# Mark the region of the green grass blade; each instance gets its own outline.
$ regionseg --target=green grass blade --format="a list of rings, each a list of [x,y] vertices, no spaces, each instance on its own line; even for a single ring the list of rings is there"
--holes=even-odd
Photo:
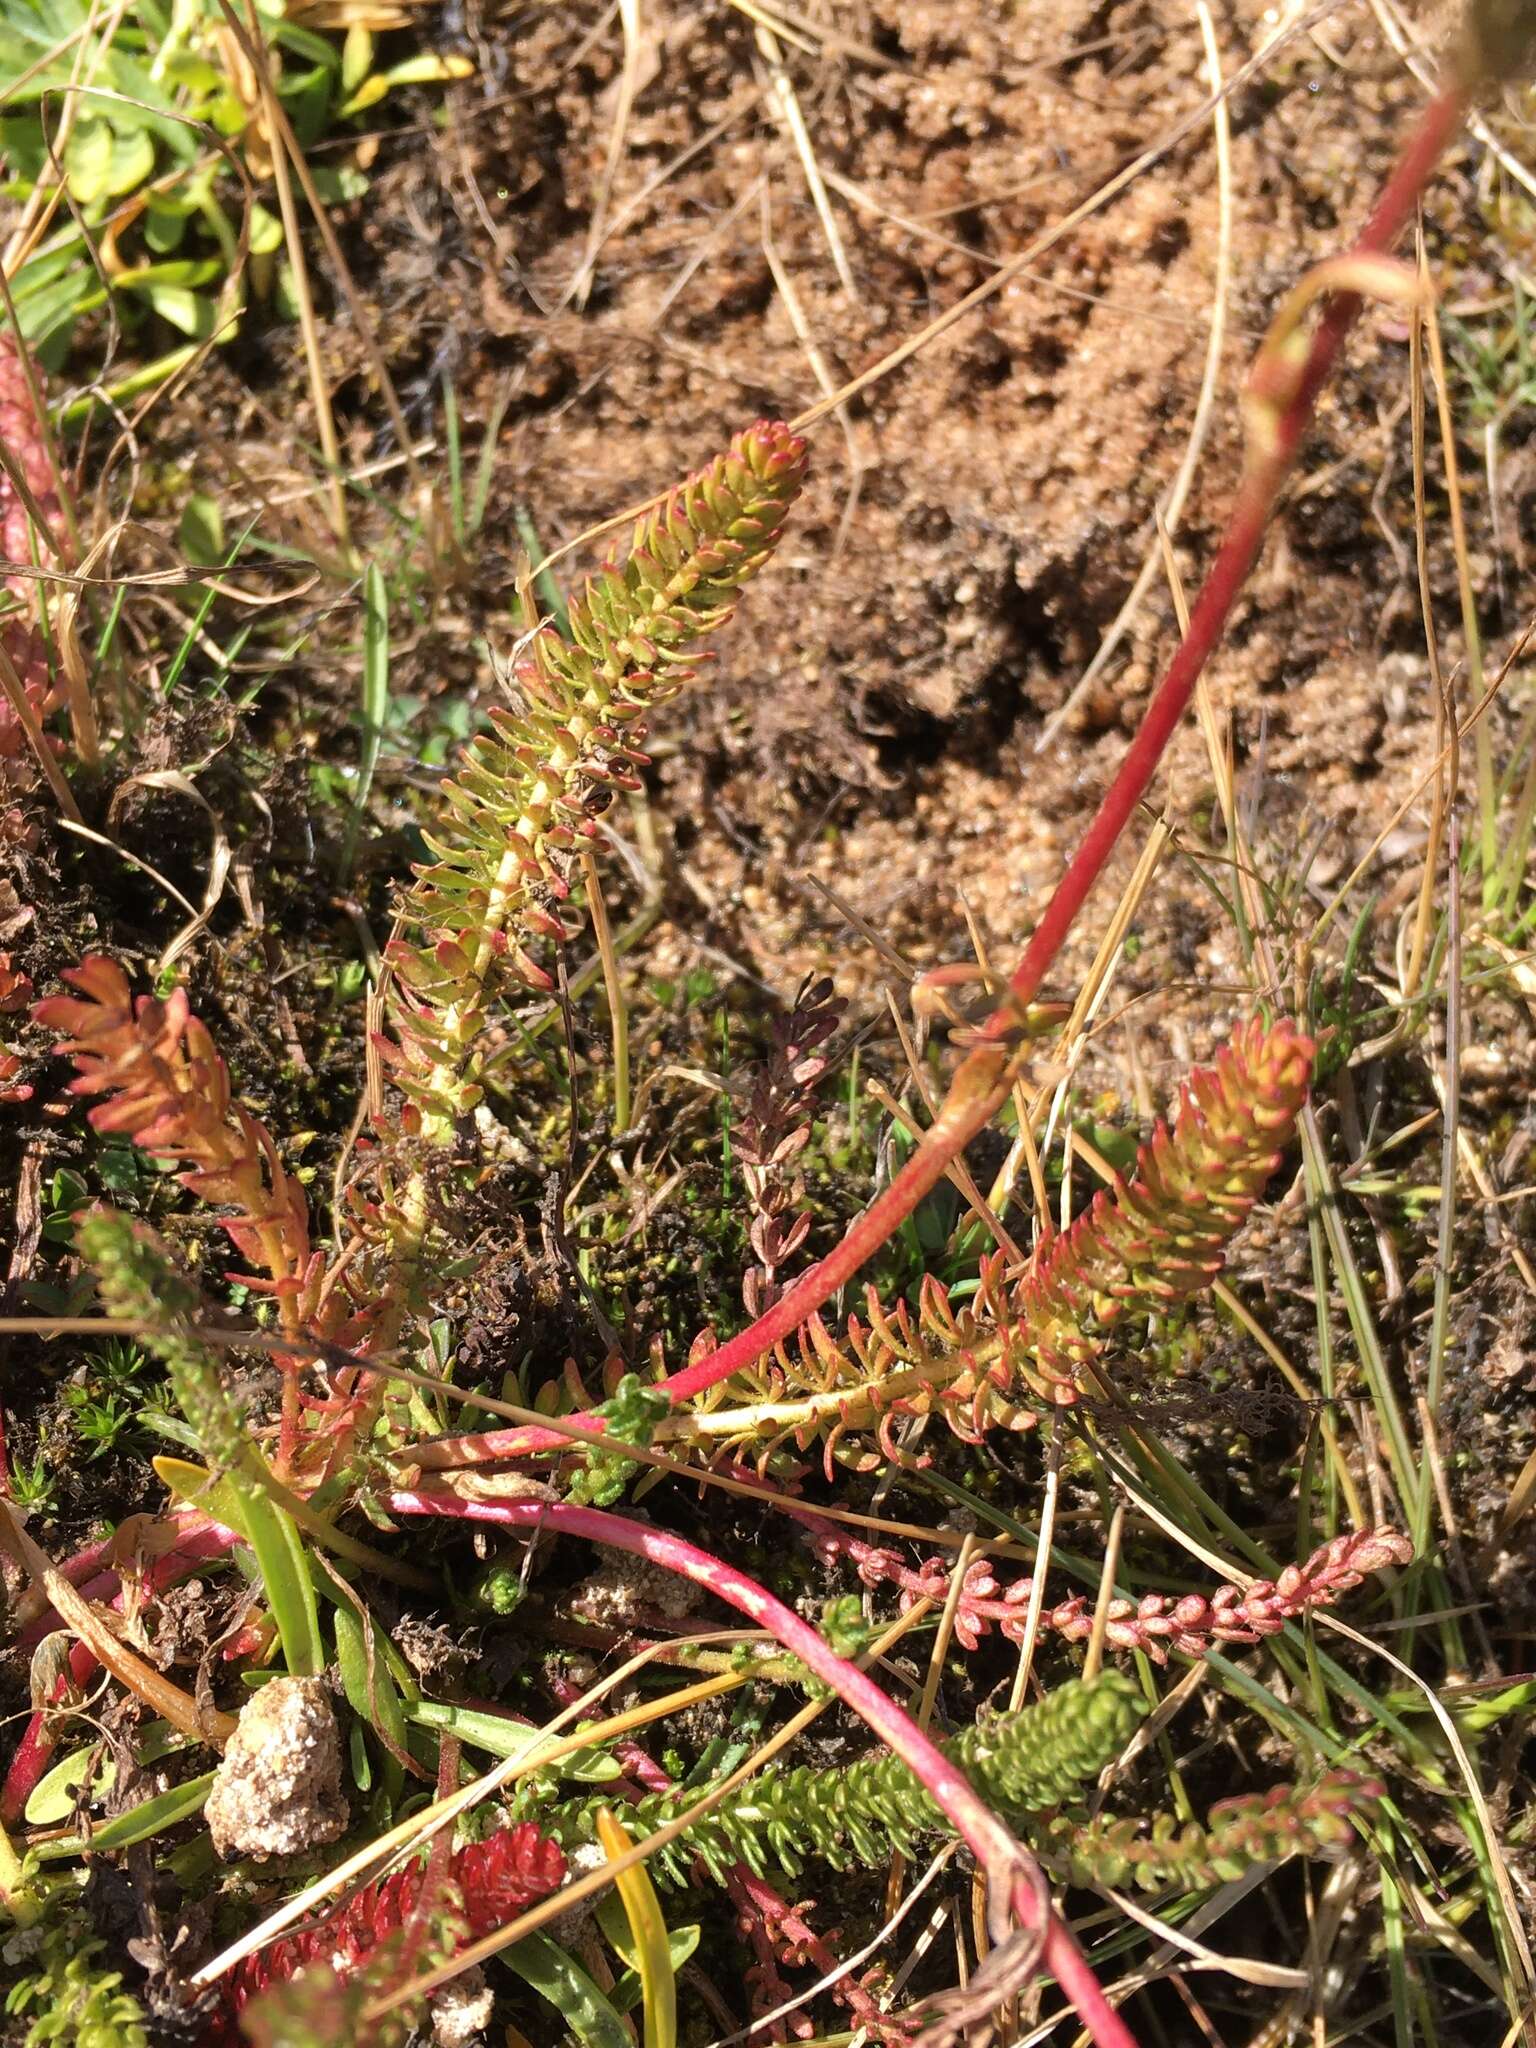
[[[389,702],[390,656],[388,598],[384,577],[376,562],[369,562],[364,578],[362,739],[357,783],[338,861],[338,878],[343,880],[351,873],[371,784],[376,770]]]
[[[93,1853],[110,1853],[143,1842],[200,1812],[212,1787],[214,1774],[209,1772],[140,1803],[93,1829],[89,1838],[59,1839],[39,1845],[33,1852],[41,1860],[57,1860],[89,1850]]]
[[[546,1935],[536,1931],[501,1952],[501,1960],[557,2010],[583,2048],[634,2048],[621,2016],[588,1975]]]

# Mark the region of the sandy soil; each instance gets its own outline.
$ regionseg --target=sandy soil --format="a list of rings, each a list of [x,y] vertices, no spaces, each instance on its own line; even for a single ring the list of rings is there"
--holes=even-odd
[[[1039,742],[1129,594],[1191,435],[1214,316],[1222,218],[1212,127],[1202,121],[1154,167],[959,326],[817,429],[815,481],[786,560],[746,604],[711,689],[655,735],[668,829],[734,951],[778,985],[829,944],[857,977],[873,960],[806,882],[830,884],[890,941],[920,960],[964,951],[963,901],[1003,953],[1024,934],[1171,645],[1172,607],[1160,572],[1115,655],[1052,740]],[[447,370],[482,409],[510,389],[497,494],[527,505],[552,546],[704,455],[746,415],[796,410],[870,365],[1199,108],[1206,88],[1198,20],[1182,0],[1054,1],[1017,11],[878,4],[837,13],[849,43],[790,63],[840,243],[840,270],[793,144],[760,111],[772,75],[742,16],[649,7],[638,84],[583,308],[572,303],[616,109],[621,45],[589,8],[521,16],[486,37],[504,103],[459,97],[442,150],[394,162],[399,206],[367,204],[368,284],[407,381]],[[1406,346],[1401,316],[1384,306],[1366,317],[1213,681],[1218,706],[1233,706],[1236,755],[1253,824],[1291,859],[1316,834],[1312,881],[1335,880],[1425,767],[1432,716],[1413,572]],[[1418,90],[1367,9],[1350,9],[1272,58],[1233,98],[1226,347],[1176,554],[1189,584],[1207,563],[1240,460],[1239,384],[1280,294],[1359,222]],[[1461,258],[1454,289],[1475,294],[1482,277],[1461,242],[1477,206],[1468,159],[1436,186],[1428,229]],[[1210,775],[1191,732],[1160,784],[1176,818],[1198,840]],[[1224,74],[1247,62],[1277,14],[1245,3],[1222,9],[1217,35]],[[1186,928],[1161,970],[1221,980],[1232,964]],[[1508,464],[1501,529],[1518,533],[1536,471]],[[1474,542],[1486,548],[1487,506],[1473,491]],[[422,647],[460,678],[461,647]],[[1387,850],[1412,858],[1414,816]]]

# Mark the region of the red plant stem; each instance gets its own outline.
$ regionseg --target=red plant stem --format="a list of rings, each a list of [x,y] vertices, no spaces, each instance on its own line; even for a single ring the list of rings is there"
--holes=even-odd
[[[631,1739],[621,1739],[612,1745],[613,1753],[631,1780],[635,1781],[635,1792],[663,1793],[672,1790],[675,1782],[668,1772],[652,1758],[640,1743]],[[569,1679],[555,1672],[547,1680],[557,1702],[562,1708],[570,1706],[582,1697],[582,1689]]]
[[[789,1905],[773,1887],[738,1862],[727,1875],[727,1887],[764,1966],[765,1981],[770,1987],[779,1970],[779,1949],[802,1951],[804,1960],[826,1978],[839,1978],[830,1987],[832,1995],[848,2008],[858,2025],[868,2029],[872,2043],[890,2037],[891,2025],[862,1983],[843,1972],[844,1965],[804,1918],[801,1910]],[[759,2019],[748,2032],[762,2032],[769,2022]],[[789,1988],[780,1977],[781,1999],[788,2000]],[[800,1959],[791,1953],[788,1967]],[[815,2031],[806,2021],[806,2033]]]
[[[197,1565],[227,1554],[243,1540],[234,1531],[204,1519],[201,1526],[189,1527],[178,1537],[175,1547],[158,1558],[146,1562],[137,1579],[148,1591],[159,1591],[195,1569]],[[122,1573],[117,1567],[92,1575],[92,1568],[110,1554],[112,1538],[79,1553],[59,1568],[89,1601],[118,1603],[123,1587]],[[44,1636],[65,1626],[52,1607],[47,1607],[21,1631],[17,1646],[25,1650],[34,1649]]]
[[[86,1546],[56,1566],[59,1575],[78,1588],[99,1584],[99,1578],[93,1577],[104,1564],[108,1566],[119,1553],[117,1547],[123,1535],[123,1524],[106,1535]],[[17,1602],[14,1618],[28,1625],[20,1641],[21,1648],[33,1647],[37,1638],[37,1617],[45,1618],[44,1632],[61,1626],[39,1590],[31,1589]],[[204,1518],[198,1517],[196,1523],[200,1526]]]
[[[1188,628],[1143,716],[1139,730],[1009,981],[1009,1000],[982,1025],[978,1042],[961,1065],[938,1117],[893,1182],[851,1226],[840,1244],[739,1335],[657,1384],[678,1407],[734,1373],[747,1369],[800,1327],[877,1252],[1002,1106],[1012,1084],[1008,1054],[1023,1006],[1032,1001],[1121,835],[1142,799],[1258,557],[1277,499],[1313,417],[1316,401],[1363,306],[1359,293],[1341,290],[1328,304],[1293,380],[1269,423],[1268,444],[1251,457],[1229,515],[1222,543],[1190,616]],[[1395,246],[1440,156],[1461,126],[1467,102],[1466,87],[1452,82],[1429,103],[1349,255],[1353,258],[1384,256]],[[552,1432],[516,1428],[438,1442],[423,1466],[478,1462],[559,1449],[568,1442]],[[587,1413],[577,1420],[600,1428],[602,1420]]]
[[[1098,2048],[1135,2048],[1134,2038],[1108,2002],[1068,1928],[1054,1910],[1037,1864],[974,1790],[969,1781],[901,1707],[855,1665],[838,1655],[815,1629],[737,1567],[661,1529],[596,1509],[543,1500],[468,1500],[446,1493],[399,1491],[386,1496],[386,1510],[403,1515],[428,1515],[554,1530],[630,1552],[697,1583],[765,1629],[839,1695],[911,1769],[932,1800],[972,1850],[989,1880],[997,1941],[1006,1940],[1009,1910],[1017,1926],[1040,1937],[1040,1954]]]
[[[50,1764],[58,1738],[48,1728],[48,1709],[40,1709],[32,1714],[0,1788],[0,1821],[9,1826],[22,1820],[27,1801]],[[49,1692],[49,1708],[61,1704],[71,1686],[82,1691],[100,1667],[97,1658],[85,1643],[76,1640],[68,1654],[68,1675],[60,1675]]]

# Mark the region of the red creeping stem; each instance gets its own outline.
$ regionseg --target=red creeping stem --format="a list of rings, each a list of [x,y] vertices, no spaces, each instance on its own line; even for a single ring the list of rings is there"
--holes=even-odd
[[[49,1731],[47,1709],[32,1713],[0,1790],[0,1822],[13,1826],[22,1820],[27,1801],[49,1766],[57,1741]],[[82,1691],[100,1667],[94,1653],[82,1642],[76,1641],[68,1652],[68,1673],[57,1678],[49,1694],[49,1708],[61,1704],[71,1686]]]
[[[1276,1580],[1221,1584],[1210,1596],[1145,1594],[1138,1600],[1118,1597],[1107,1603],[1106,1647],[1142,1652],[1159,1665],[1166,1664],[1170,1649],[1195,1658],[1207,1654],[1213,1644],[1252,1644],[1281,1633],[1289,1621],[1334,1604],[1370,1574],[1412,1560],[1413,1544],[1389,1526],[1342,1534],[1314,1550],[1304,1563],[1287,1565]],[[848,1557],[866,1587],[888,1582],[899,1588],[903,1613],[920,1600],[943,1605],[952,1589],[952,1562],[943,1556],[930,1557],[914,1570],[894,1551],[857,1538],[799,1505],[786,1502],[787,1510],[807,1528],[822,1558]],[[989,1559],[979,1558],[967,1570],[955,1611],[954,1639],[964,1650],[973,1650],[994,1626],[1009,1642],[1022,1643],[1028,1631],[1034,1581],[1028,1576],[1000,1584]],[[1095,1627],[1095,1610],[1086,1595],[1078,1594],[1041,1608],[1037,1625],[1070,1641],[1087,1642]]]
[[[669,1773],[653,1759],[639,1742],[622,1739],[612,1743],[613,1754],[637,1787],[648,1793],[658,1793],[672,1790],[675,1782]],[[582,1689],[572,1681],[556,1673],[548,1681],[560,1707],[569,1707],[582,1697]]]
[[[183,1528],[173,1548],[160,1557],[145,1562],[138,1581],[147,1591],[160,1591],[200,1564],[226,1554],[243,1540],[231,1530],[200,1517]],[[91,1602],[117,1602],[122,1591],[122,1575],[116,1566],[98,1572],[95,1568],[110,1559],[114,1538],[107,1538],[75,1555],[58,1569]],[[21,1631],[17,1646],[26,1651],[35,1648],[44,1636],[65,1626],[54,1610],[48,1606]]]
[[[990,1882],[997,1941],[1006,1939],[1008,1909],[1017,1925],[1039,1939],[1039,1955],[1073,2005],[1097,2048],[1135,2048],[1134,2038],[1108,2002],[1066,1925],[1052,1907],[1036,1863],[976,1794],[971,1784],[909,1716],[863,1672],[833,1651],[823,1636],[751,1578],[720,1559],[660,1529],[599,1510],[538,1500],[472,1501],[446,1494],[402,1490],[386,1497],[389,1512],[495,1522],[512,1526],[549,1528],[630,1552],[699,1584],[764,1628],[831,1688],[905,1762],[978,1859]]]
[[[1242,480],[1217,557],[1195,604],[1187,631],[1146,709],[1140,728],[1010,980],[1010,1000],[983,1025],[978,1043],[960,1067],[940,1115],[891,1185],[851,1227],[840,1244],[766,1312],[731,1340],[658,1384],[677,1407],[724,1379],[753,1365],[794,1332],[876,1253],[995,1114],[1008,1094],[1007,1053],[1020,1008],[1033,1000],[1170,742],[1261,549],[1268,522],[1314,412],[1316,400],[1362,307],[1360,295],[1345,291],[1332,298],[1312,337],[1308,352],[1269,422],[1266,446],[1254,455]],[[1349,256],[1381,257],[1390,251],[1407,223],[1429,176],[1464,118],[1466,91],[1451,84],[1429,104]],[[561,1449],[566,1441],[552,1432],[523,1428],[490,1433],[461,1443],[461,1463]],[[423,1464],[448,1464],[451,1440],[444,1440]],[[577,1419],[600,1428],[601,1420],[588,1414]]]

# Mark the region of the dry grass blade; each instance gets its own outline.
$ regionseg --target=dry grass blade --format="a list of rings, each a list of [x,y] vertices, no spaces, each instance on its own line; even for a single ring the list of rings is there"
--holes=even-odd
[[[234,852],[220,817],[190,777],[177,769],[144,771],[123,781],[114,793],[109,813],[109,823],[134,788],[171,790],[198,805],[208,820],[210,836],[208,867],[202,901],[189,922],[166,944],[153,969],[156,980],[193,942],[206,927],[223,894]]]
[[[1154,533],[1137,577],[1084,673],[1043,726],[1035,749],[1042,750],[1065,724],[1117,651],[1155,578],[1163,550],[1163,535],[1175,535],[1201,458],[1214,412],[1226,335],[1230,289],[1233,213],[1230,119],[1227,96],[1223,90],[1220,53],[1208,0],[1196,0],[1196,9],[1214,107],[1212,118],[1216,152],[1219,213],[1212,312],[1202,378],[1185,451],[1170,487],[1157,506]]]
[[[1402,1000],[1406,1006],[1417,993],[1432,926],[1435,894],[1448,807],[1460,785],[1460,742],[1455,708],[1442,670],[1430,582],[1424,422],[1423,342],[1429,315],[1429,275],[1421,222],[1417,252],[1424,302],[1412,324],[1410,339],[1410,390],[1415,551],[1420,605],[1431,683],[1436,759],[1445,761],[1445,774],[1434,779],[1429,827],[1408,964],[1402,978]]]
[[[853,276],[796,89],[787,69],[775,32],[759,22],[755,31],[756,45],[768,68],[767,103],[790,140],[799,161],[840,283],[851,299],[856,291]]]
[[[608,232],[606,222],[614,186],[623,157],[631,112],[639,85],[643,48],[640,0],[618,0],[623,43],[623,55],[611,132],[592,209],[586,244],[577,272],[567,289],[562,303],[574,303],[578,309],[585,307],[594,281],[596,256]]]
[[[815,339],[793,280],[784,264],[773,233],[770,191],[766,179],[761,186],[762,245],[776,288],[820,388],[827,397],[835,397],[838,385]],[[838,403],[834,411],[843,437],[849,474],[849,487],[829,560],[835,565],[840,556],[858,504],[867,465],[846,406]]]

